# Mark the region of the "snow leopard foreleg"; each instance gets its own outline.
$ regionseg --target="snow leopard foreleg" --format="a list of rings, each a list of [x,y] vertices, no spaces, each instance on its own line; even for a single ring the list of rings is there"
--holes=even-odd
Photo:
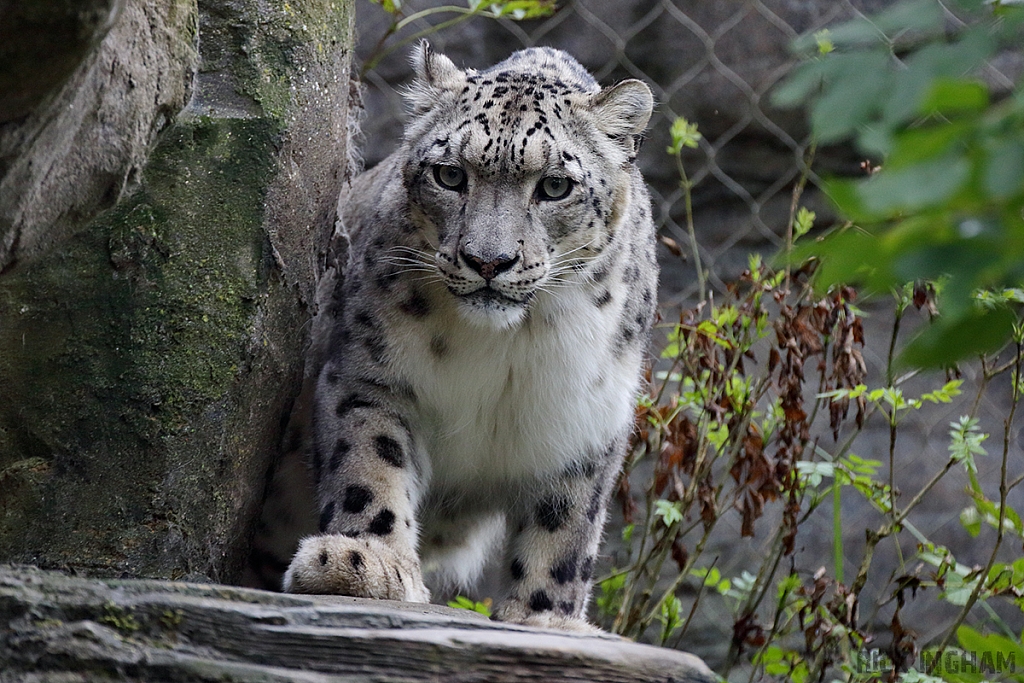
[[[416,602],[429,602],[416,550],[418,530],[415,514],[420,490],[421,474],[414,463],[415,443],[403,415],[381,398],[386,392],[349,393],[336,387],[338,380],[327,367],[320,383],[329,385],[319,393],[314,422],[313,468],[318,490],[320,534],[303,539],[284,578],[284,590],[291,592],[335,594]]]
[[[627,438],[623,437],[614,440],[601,454],[587,454],[575,461],[555,476],[538,481],[528,495],[523,496],[510,517],[508,551],[504,570],[509,593],[495,615],[502,620],[531,625],[583,631],[598,630],[586,621],[593,572],[611,493],[620,471]]]

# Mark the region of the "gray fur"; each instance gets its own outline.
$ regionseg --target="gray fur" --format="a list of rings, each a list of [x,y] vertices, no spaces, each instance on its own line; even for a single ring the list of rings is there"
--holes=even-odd
[[[343,275],[313,335],[324,359],[313,397],[309,445],[320,530],[302,541],[284,578],[285,590],[428,601],[427,585],[460,587],[473,581],[486,561],[498,553],[505,587],[496,611],[499,619],[587,631],[586,610],[606,509],[630,432],[656,298],[657,270],[649,197],[633,160],[653,103],[648,88],[635,80],[604,89],[568,54],[547,48],[524,50],[486,71],[462,71],[424,44],[416,53],[417,78],[408,95],[414,113],[400,149],[374,169],[358,177],[344,199],[339,238],[349,244]]]

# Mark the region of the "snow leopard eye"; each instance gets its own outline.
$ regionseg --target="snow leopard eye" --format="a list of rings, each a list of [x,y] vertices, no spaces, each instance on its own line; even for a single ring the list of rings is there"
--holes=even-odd
[[[462,191],[466,185],[466,174],[464,170],[458,167],[454,166],[438,164],[433,166],[433,172],[435,181],[442,187],[449,190],[458,191]]]
[[[537,194],[539,199],[544,200],[559,200],[565,198],[571,192],[573,185],[573,181],[565,177],[550,176],[542,179],[537,187]]]

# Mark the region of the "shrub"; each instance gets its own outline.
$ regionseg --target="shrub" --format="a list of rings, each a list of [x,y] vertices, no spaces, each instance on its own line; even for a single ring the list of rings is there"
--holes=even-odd
[[[858,20],[802,42],[819,51],[786,82],[777,95],[779,103],[809,103],[817,144],[828,144],[852,137],[882,164],[866,164],[867,175],[825,183],[843,221],[820,235],[811,235],[815,215],[799,206],[803,180],[796,185],[785,253],[775,269],[752,256],[747,271],[716,300],[703,292],[704,275],[694,248],[701,292],[700,303],[666,325],[668,342],[638,409],[638,432],[620,485],[625,551],[599,583],[597,605],[606,626],[617,633],[667,644],[683,642],[701,600],[718,593],[731,610],[732,639],[719,674],[804,681],[838,675],[851,680],[979,680],[991,676],[1024,681],[1024,652],[1018,627],[1001,621],[991,604],[1008,602],[1024,615],[1024,559],[1003,562],[1007,537],[1024,538],[1024,525],[1007,497],[1024,479],[1013,424],[1023,385],[1024,329],[1020,313],[1024,244],[1024,97],[1020,89],[995,99],[976,73],[1006,43],[1020,47],[1024,8],[998,3],[959,3],[957,21],[930,0],[899,3],[872,21]],[[959,519],[969,534],[989,542],[984,566],[958,563],[954,550],[928,539],[908,518],[949,472],[960,468],[969,480]],[[901,427],[910,414],[955,404],[960,416],[948,425],[948,456],[929,473],[915,473],[916,489],[896,479]],[[737,515],[742,536],[768,534],[760,563],[727,577],[705,550],[715,528],[729,515]],[[833,517],[832,557],[815,568],[799,570],[792,557],[804,524],[821,507]],[[882,651],[869,649],[876,634],[861,613],[868,573],[883,574],[892,605],[888,643]],[[913,599],[948,602],[958,608],[935,642],[918,642],[913,624],[903,624],[903,609]],[[862,496],[881,516],[854,558],[842,542],[843,500]],[[891,295],[893,325],[888,340],[865,339],[857,291],[875,301]],[[996,390],[1009,392],[1001,433],[992,447],[976,416],[981,397]],[[858,433],[872,420],[881,420],[890,434],[886,461],[860,457],[852,451]],[[681,119],[672,128],[692,243],[691,190],[679,152],[700,140],[696,127]],[[974,462],[990,447],[1000,455],[998,490],[985,490]],[[916,557],[894,567],[876,567],[876,550],[883,542],[914,549]],[[906,341],[905,316],[916,307],[930,320],[921,333]],[[864,346],[876,346],[885,360],[877,381],[869,378]],[[979,380],[969,396],[959,374],[970,362]],[[911,394],[907,379],[931,382],[930,390]],[[853,577],[843,575],[847,557],[857,568]],[[921,372],[940,365],[946,373]]]

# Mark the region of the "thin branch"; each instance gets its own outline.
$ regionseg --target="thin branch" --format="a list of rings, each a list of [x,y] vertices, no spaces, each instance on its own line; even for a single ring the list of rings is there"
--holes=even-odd
[[[1010,410],[1004,422],[1003,444],[1000,473],[999,498],[999,511],[996,530],[996,540],[985,567],[979,575],[976,584],[953,624],[949,629],[938,646],[935,658],[930,665],[928,673],[932,672],[959,628],[978,599],[987,582],[988,577],[994,565],[1005,535],[1005,529],[1007,498],[1009,490],[1007,472],[1012,426],[1016,411],[1020,401],[1021,373],[1024,356],[1024,345],[1018,340],[1016,350],[1011,392],[1012,398]]]

